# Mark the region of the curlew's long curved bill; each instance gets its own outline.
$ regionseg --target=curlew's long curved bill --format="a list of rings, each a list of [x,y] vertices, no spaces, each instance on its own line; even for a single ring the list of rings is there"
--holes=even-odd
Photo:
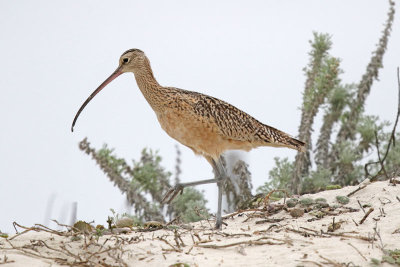
[[[93,92],[82,105],[78,111],[75,116],[71,127],[71,131],[73,132],[73,129],[76,122],[80,114],[85,107],[97,93],[99,93],[103,88],[120,75],[122,74],[121,68],[123,68],[120,66]]]

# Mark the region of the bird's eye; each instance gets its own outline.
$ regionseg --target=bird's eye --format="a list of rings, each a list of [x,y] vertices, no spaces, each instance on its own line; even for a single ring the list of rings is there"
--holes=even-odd
[[[127,58],[123,58],[123,62],[126,63],[130,60]]]

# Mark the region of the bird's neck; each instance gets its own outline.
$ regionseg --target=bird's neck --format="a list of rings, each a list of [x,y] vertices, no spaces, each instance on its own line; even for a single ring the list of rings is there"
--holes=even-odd
[[[139,88],[149,104],[153,109],[156,113],[161,107],[161,102],[163,98],[163,87],[159,84],[155,78],[151,68],[149,60],[146,57],[144,64],[140,70],[135,71],[134,75],[137,82]]]

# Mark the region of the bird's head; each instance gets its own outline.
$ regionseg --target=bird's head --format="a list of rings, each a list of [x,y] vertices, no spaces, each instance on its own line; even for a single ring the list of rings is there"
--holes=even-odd
[[[131,72],[135,73],[139,72],[144,68],[145,68],[148,62],[148,61],[143,51],[142,51],[138,49],[129,49],[122,54],[119,61],[119,66],[117,70],[119,70],[121,74],[122,73],[127,72]]]
[[[71,127],[71,131],[73,131],[73,128],[81,112],[94,96],[98,93],[104,88],[112,81],[120,75],[126,72],[138,73],[146,68],[149,64],[148,60],[143,51],[136,49],[129,49],[122,54],[119,60],[119,65],[117,69],[94,91],[87,99],[82,105],[76,114]]]

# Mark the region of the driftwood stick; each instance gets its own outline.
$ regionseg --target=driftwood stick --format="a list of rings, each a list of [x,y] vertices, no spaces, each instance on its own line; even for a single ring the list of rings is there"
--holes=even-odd
[[[250,240],[237,242],[223,245],[208,244],[202,245],[196,245],[197,247],[208,248],[212,248],[214,249],[231,247],[233,246],[245,244],[250,245],[282,245],[288,243],[283,240],[279,240],[282,242],[274,242],[267,240],[269,241],[261,241],[262,239],[266,239],[265,237],[254,240]],[[280,239],[275,239],[274,237],[274,240],[278,240]]]
[[[368,211],[369,212],[365,213],[364,217],[360,220],[359,224],[362,224],[366,219],[374,210],[375,209],[371,207]]]
[[[366,257],[361,253],[359,249],[350,243],[347,244],[349,245],[355,249],[362,258],[366,261],[368,261]]]
[[[221,217],[224,219],[230,218],[233,217],[238,214],[246,212],[257,211],[264,212],[264,210],[259,208],[251,208],[253,209],[248,209],[240,210],[236,212],[223,216]]]
[[[398,108],[396,118],[391,134],[386,151],[382,159],[380,157],[379,147],[379,143],[377,143],[377,135],[375,132],[376,139],[376,143],[379,161],[373,162],[368,163],[364,165],[364,169],[366,177],[370,176],[369,172],[368,171],[368,166],[372,164],[380,164],[382,168],[378,171],[376,175],[371,178],[371,181],[377,180],[376,179],[381,171],[384,171],[386,177],[389,177],[388,176],[385,169],[384,168],[384,162],[386,159],[390,150],[391,145],[395,146],[395,137],[396,129],[398,122],[400,114],[400,74],[399,67],[397,67],[397,72],[398,92]],[[392,183],[393,179],[394,178],[390,178],[390,182]]]
[[[360,201],[358,199],[357,201],[358,203],[364,214],[365,214],[365,211]]]
[[[384,165],[384,161],[386,157],[383,159],[381,158],[380,149],[379,151],[380,142],[379,144],[378,134],[376,130],[374,131],[375,137],[375,142],[377,150],[378,158],[378,160],[381,166],[381,171],[382,169],[387,179],[389,179],[389,177],[387,173]],[[390,143],[392,139],[390,137],[388,148],[389,150]],[[388,153],[388,150],[387,151]]]

